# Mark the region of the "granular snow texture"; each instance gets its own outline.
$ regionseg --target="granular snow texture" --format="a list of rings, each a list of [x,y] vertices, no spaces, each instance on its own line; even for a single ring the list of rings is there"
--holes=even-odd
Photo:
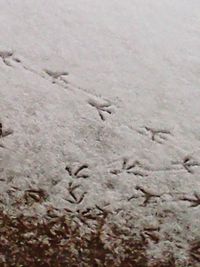
[[[200,96],[200,2],[196,0],[151,0],[108,0],[57,0],[13,0],[0,0],[0,7],[0,167],[0,223],[0,266],[77,266],[90,267],[95,266],[188,267],[200,267],[200,262]]]

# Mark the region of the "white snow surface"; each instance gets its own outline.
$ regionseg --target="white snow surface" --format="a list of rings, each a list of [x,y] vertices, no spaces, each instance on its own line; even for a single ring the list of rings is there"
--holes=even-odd
[[[165,250],[173,250],[182,267],[188,252],[188,242],[200,239],[200,63],[200,0],[194,0],[123,0],[11,0],[0,0],[0,118],[4,135],[0,140],[0,191],[3,204],[7,209],[17,213],[22,211],[15,210],[12,198],[6,192],[14,186],[19,188],[22,193],[29,188],[43,188],[49,193],[48,204],[52,204],[60,209],[68,208],[74,210],[98,205],[112,211],[118,211],[114,219],[120,223],[126,211],[136,219],[128,222],[137,229],[148,227],[160,227],[159,234],[160,241],[157,245],[152,244],[149,254],[155,256]],[[71,197],[67,189],[70,182],[81,187],[76,189],[77,198],[83,197],[82,202],[73,204],[69,201]],[[33,207],[38,214],[44,213],[44,204]],[[8,130],[13,130],[12,134],[6,135]],[[150,199],[145,202],[147,195],[151,195]]]

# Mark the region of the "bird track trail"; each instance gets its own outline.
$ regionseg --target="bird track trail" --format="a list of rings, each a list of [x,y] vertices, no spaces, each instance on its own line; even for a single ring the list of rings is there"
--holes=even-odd
[[[98,95],[94,94],[90,92],[86,89],[82,87],[81,87],[74,83],[67,80],[63,77],[68,75],[70,74],[66,71],[53,71],[49,68],[42,71],[40,71],[30,66],[32,65],[26,63],[17,56],[15,56],[15,53],[11,51],[7,50],[2,50],[4,51],[0,51],[0,57],[4,63],[6,65],[10,67],[15,67],[16,65],[20,65],[23,69],[32,73],[44,79],[65,89],[67,89],[74,92],[74,90],[78,90],[80,91],[88,97],[101,97]],[[52,81],[48,78],[51,77]]]

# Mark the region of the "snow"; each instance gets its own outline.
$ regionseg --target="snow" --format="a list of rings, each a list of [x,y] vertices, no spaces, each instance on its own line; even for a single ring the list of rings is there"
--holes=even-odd
[[[154,256],[168,248],[174,250],[179,260],[186,257],[189,242],[200,238],[200,203],[196,206],[191,204],[197,203],[186,199],[197,199],[200,195],[200,115],[200,77],[199,73],[200,59],[200,18],[199,14],[200,2],[196,0],[153,1],[143,0],[109,0],[71,0],[65,1],[23,0],[7,1],[0,0],[0,34],[1,38],[0,57],[0,118],[3,125],[3,130],[12,129],[14,134],[0,138],[0,166],[1,186],[0,190],[5,206],[15,212],[19,212],[13,205],[13,199],[5,191],[14,186],[19,187],[21,192],[31,187],[43,187],[49,194],[48,202],[60,209],[68,207],[73,210],[99,205],[108,207],[112,211],[120,209],[137,217],[137,226],[140,230],[146,225],[160,225],[160,243],[151,247],[150,254]],[[70,182],[81,185],[76,192],[79,199],[83,198],[82,202],[73,204],[68,201],[70,197],[67,189]],[[149,193],[153,195],[148,203],[144,206],[144,196]],[[43,212],[42,205],[36,212]],[[66,166],[70,166],[71,171],[66,171]],[[83,169],[76,173],[81,165]]]

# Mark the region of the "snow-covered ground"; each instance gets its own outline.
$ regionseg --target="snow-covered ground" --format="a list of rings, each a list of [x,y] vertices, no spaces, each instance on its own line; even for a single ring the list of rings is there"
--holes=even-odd
[[[186,266],[189,248],[189,244],[200,240],[200,84],[200,2],[196,0],[151,0],[75,0],[14,0],[0,0],[0,118],[2,125],[0,144],[0,198],[3,206],[14,213],[31,213],[44,214],[46,205],[52,205],[62,210],[66,208],[74,212],[78,209],[92,208],[96,205],[113,213],[114,219],[120,223],[129,214],[136,219],[128,221],[135,231],[142,231],[149,242],[149,257],[160,257],[164,251],[173,251],[179,266]],[[31,188],[42,188],[49,194],[45,202],[27,208],[17,209],[13,203]],[[198,267],[200,264],[200,251],[194,251]],[[156,236],[158,243],[152,237],[146,229],[151,229]],[[77,185],[72,195],[69,188]]]

